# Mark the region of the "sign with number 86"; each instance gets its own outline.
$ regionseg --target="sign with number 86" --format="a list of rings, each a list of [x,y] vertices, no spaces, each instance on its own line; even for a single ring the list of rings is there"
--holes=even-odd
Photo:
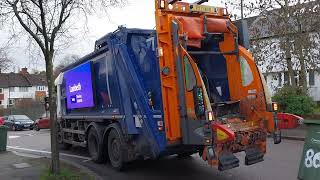
[[[315,154],[315,153],[313,149],[308,149],[310,150],[306,151],[305,160],[305,166],[308,168],[320,168],[320,152],[319,152]]]

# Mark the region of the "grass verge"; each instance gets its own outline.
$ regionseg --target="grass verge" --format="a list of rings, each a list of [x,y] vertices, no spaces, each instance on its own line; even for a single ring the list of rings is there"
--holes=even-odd
[[[34,166],[41,167],[42,167],[41,171],[40,180],[94,180],[94,177],[93,177],[80,169],[62,161],[60,163],[60,168],[61,170],[59,175],[53,175],[50,171],[50,162],[51,160],[47,158],[41,158],[39,159],[33,159],[32,161],[28,162]]]

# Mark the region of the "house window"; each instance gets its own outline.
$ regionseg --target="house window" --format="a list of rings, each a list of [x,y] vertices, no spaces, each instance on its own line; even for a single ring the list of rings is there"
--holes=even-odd
[[[11,92],[15,92],[15,87],[10,87],[9,90]]]
[[[28,87],[19,87],[19,92],[28,92]]]
[[[0,88],[0,94],[3,94],[3,88]]]
[[[289,74],[290,73],[286,72],[284,74],[284,84],[288,85],[289,83]]]
[[[299,84],[298,85],[299,81],[299,76],[297,72],[294,72],[295,85],[298,86]]]
[[[15,101],[14,99],[9,99],[9,105],[14,105]]]
[[[282,84],[282,73],[278,73],[278,86],[281,86]]]
[[[37,86],[37,91],[45,91],[45,86]]]
[[[0,99],[0,105],[2,105],[2,101]]]
[[[315,72],[312,70],[310,70],[309,73],[309,84],[310,86],[314,86],[315,84]]]

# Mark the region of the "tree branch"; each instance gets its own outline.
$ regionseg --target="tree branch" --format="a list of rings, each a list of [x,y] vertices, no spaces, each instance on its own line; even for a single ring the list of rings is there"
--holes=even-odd
[[[41,49],[43,53],[45,52],[45,48],[43,43],[39,37],[25,24],[20,15],[17,8],[17,4],[19,0],[17,0],[13,3],[12,3],[7,0],[7,3],[10,4],[16,17],[21,25],[32,37],[34,39]]]
[[[43,0],[39,0],[39,4],[40,14],[42,26],[43,32],[42,34],[44,38],[45,44],[45,48],[47,52],[49,48],[49,41],[47,33],[46,24],[45,13],[43,7]]]

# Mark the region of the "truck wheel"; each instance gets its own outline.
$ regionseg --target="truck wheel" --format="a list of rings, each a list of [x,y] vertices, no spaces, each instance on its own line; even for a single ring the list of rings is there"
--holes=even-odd
[[[191,158],[191,155],[195,153],[193,152],[186,152],[178,154],[177,153],[177,157],[181,159]]]
[[[90,128],[88,136],[88,147],[89,153],[93,161],[97,163],[101,163],[105,161],[106,159],[104,155],[103,154],[103,144],[99,143],[99,139],[98,134],[95,128]]]
[[[123,154],[124,144],[123,139],[122,139],[120,134],[114,129],[112,129],[108,137],[108,153],[111,165],[116,169],[120,171],[121,170],[123,169],[124,165],[124,159]]]

